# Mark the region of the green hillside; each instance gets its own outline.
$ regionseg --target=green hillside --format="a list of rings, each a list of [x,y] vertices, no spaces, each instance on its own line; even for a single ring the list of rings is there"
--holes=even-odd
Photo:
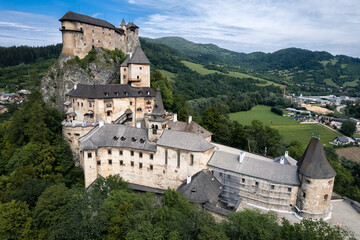
[[[266,125],[278,130],[286,143],[289,144],[295,140],[301,142],[305,147],[309,141],[312,136],[320,136],[322,143],[328,145],[333,139],[339,135],[331,130],[319,124],[301,124],[294,120],[289,117],[283,117],[271,112],[271,107],[267,106],[259,105],[254,107],[249,111],[238,112],[229,114],[230,119],[238,122],[244,125],[250,125],[252,120],[260,120]]]

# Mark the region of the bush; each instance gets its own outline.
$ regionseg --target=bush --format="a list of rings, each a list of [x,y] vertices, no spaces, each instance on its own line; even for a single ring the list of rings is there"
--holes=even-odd
[[[271,110],[272,112],[281,116],[283,115],[283,111],[279,108],[275,107],[272,107]]]

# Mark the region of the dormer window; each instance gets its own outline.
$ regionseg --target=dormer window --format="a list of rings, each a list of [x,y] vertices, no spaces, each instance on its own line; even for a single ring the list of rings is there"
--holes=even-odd
[[[125,91],[124,94],[126,96],[128,96],[128,92]]]
[[[113,138],[114,141],[117,141],[118,139],[117,135],[116,137],[115,135]]]
[[[115,92],[113,93],[117,96],[119,96],[119,92]]]
[[[108,92],[104,92],[105,97],[106,96],[109,96],[109,93]]]
[[[126,139],[126,137],[122,136],[121,139],[121,141],[125,141]]]
[[[132,141],[135,142],[136,142],[137,138],[136,137],[132,137]]]
[[[142,137],[140,140],[140,143],[144,143],[145,141]]]
[[[142,93],[142,91],[138,91],[138,94],[141,95]]]
[[[149,95],[150,95],[150,91],[146,91],[146,94]]]

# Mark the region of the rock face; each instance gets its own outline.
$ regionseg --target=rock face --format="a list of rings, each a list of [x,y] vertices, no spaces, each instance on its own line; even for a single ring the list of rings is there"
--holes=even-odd
[[[99,48],[95,48],[96,54],[92,60],[81,60],[64,55],[60,55],[57,62],[51,67],[46,76],[42,79],[41,88],[45,101],[52,106],[56,106],[59,110],[63,111],[63,104],[66,100],[66,94],[72,89],[75,84],[101,84],[114,83],[119,77],[120,65],[124,58],[116,57],[112,59],[109,53]]]

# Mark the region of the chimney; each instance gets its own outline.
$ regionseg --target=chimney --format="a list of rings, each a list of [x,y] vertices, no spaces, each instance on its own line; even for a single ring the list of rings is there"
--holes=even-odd
[[[245,157],[245,152],[240,152],[239,159],[238,159],[240,164],[244,162],[243,161]]]
[[[284,164],[285,162],[285,158],[282,156],[280,159],[280,164]]]
[[[105,121],[101,120],[99,122],[99,128],[103,127],[104,126],[104,122]]]
[[[75,91],[77,88],[77,84],[75,84],[73,88],[74,88]]]
[[[191,175],[187,175],[187,184],[190,184],[192,179]]]
[[[136,125],[137,128],[141,128],[141,122],[137,122]]]
[[[177,114],[175,113],[173,117],[173,122],[177,122]]]
[[[189,116],[188,121],[188,123],[191,123],[192,119],[192,116]]]
[[[285,151],[284,157],[286,158],[290,155],[288,155],[288,151]]]

